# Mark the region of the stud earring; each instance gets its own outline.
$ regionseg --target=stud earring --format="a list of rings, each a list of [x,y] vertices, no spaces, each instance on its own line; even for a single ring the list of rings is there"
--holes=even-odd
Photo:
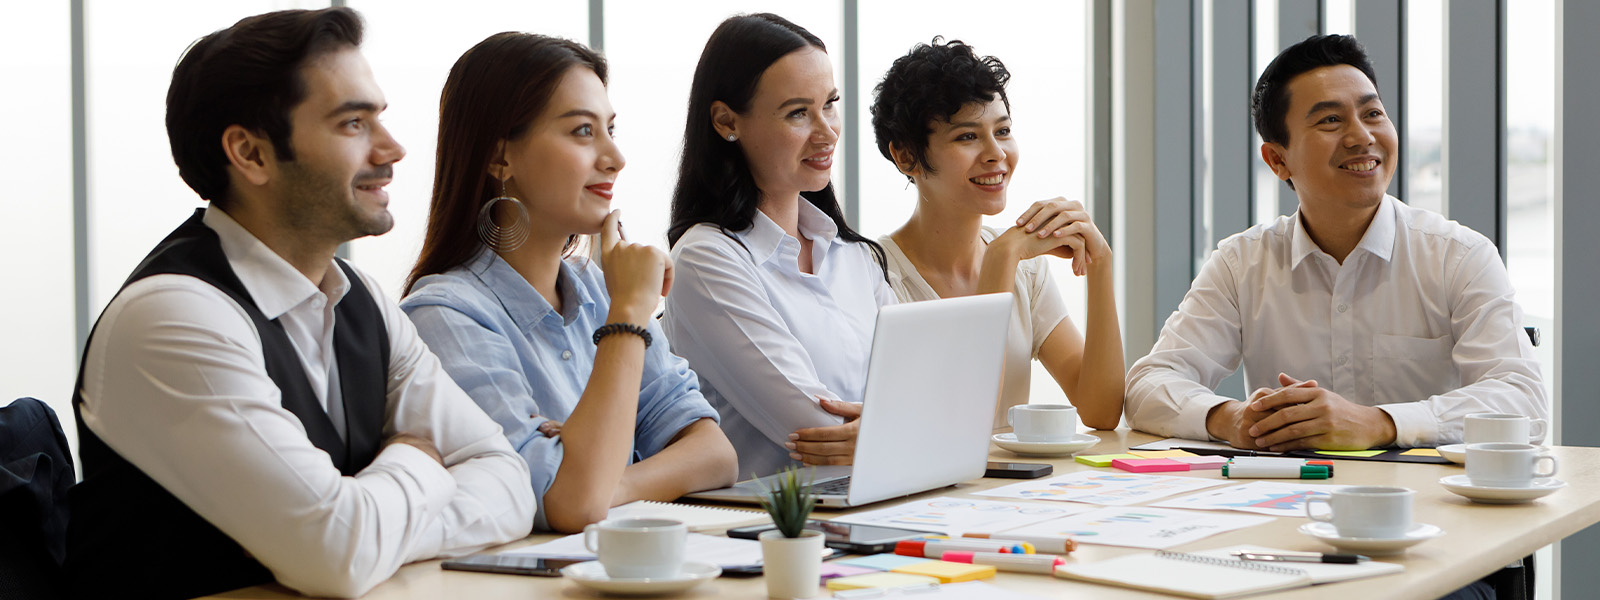
[[[726,138],[728,142],[733,142],[737,140],[737,135],[732,133],[729,133]]]

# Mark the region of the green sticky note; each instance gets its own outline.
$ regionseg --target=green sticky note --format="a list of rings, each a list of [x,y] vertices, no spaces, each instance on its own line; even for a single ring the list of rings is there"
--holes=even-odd
[[[1119,459],[1139,459],[1139,456],[1131,454],[1108,454],[1106,455],[1079,455],[1075,457],[1075,461],[1087,465],[1094,467],[1110,467],[1113,461]]]
[[[1372,457],[1387,452],[1384,450],[1341,451],[1317,450],[1318,454],[1333,456],[1356,457]]]

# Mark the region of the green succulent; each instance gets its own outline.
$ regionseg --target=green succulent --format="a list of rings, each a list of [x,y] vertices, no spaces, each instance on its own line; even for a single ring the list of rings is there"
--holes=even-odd
[[[759,498],[762,506],[771,516],[776,527],[785,537],[792,538],[800,537],[806,522],[817,501],[813,488],[814,470],[807,468],[803,477],[800,468],[790,466],[771,479],[775,485],[769,489],[765,483],[760,484],[762,488]]]

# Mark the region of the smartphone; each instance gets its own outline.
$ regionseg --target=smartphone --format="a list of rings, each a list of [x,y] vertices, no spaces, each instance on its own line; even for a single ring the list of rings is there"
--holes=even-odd
[[[824,544],[826,547],[857,554],[874,554],[892,552],[897,541],[931,535],[927,532],[905,529],[863,525],[858,525],[812,520],[807,522],[806,529],[821,531],[825,534]],[[774,529],[771,524],[731,529],[727,531],[728,537],[748,539],[755,539],[762,532]]]
[[[1048,464],[1004,462],[988,462],[984,477],[1001,478],[1032,479],[1050,475],[1053,471],[1053,467]]]
[[[441,565],[443,569],[452,570],[538,576],[551,577],[560,577],[560,568],[583,561],[579,560],[555,559],[485,553],[445,561]]]

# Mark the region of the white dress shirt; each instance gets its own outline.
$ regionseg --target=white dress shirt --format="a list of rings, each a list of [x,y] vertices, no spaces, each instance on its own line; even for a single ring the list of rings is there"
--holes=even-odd
[[[164,274],[144,278],[123,289],[103,313],[86,355],[81,411],[84,422],[108,446],[242,546],[273,573],[278,582],[309,595],[358,596],[389,577],[404,563],[444,555],[458,555],[525,536],[531,527],[534,505],[527,468],[498,428],[446,375],[407,319],[368,275],[360,275],[381,311],[391,347],[384,436],[406,431],[433,440],[448,468],[408,444],[389,445],[358,475],[343,478],[326,453],[313,445],[299,419],[281,406],[280,391],[266,373],[261,340],[246,312],[223,292],[191,276]],[[203,222],[217,233],[229,263],[265,316],[281,320],[324,406],[342,407],[332,341],[334,307],[350,286],[339,267],[331,263],[320,289],[215,206],[208,209]]]
[[[666,302],[664,324],[673,352],[684,358],[699,376],[702,394],[721,415],[721,426],[737,451],[741,478],[768,475],[794,463],[782,445],[796,429],[841,424],[842,418],[823,411],[817,397],[861,403],[878,307],[896,302],[881,268],[867,244],[839,240],[834,222],[807,201],[800,201],[798,227],[801,234],[812,241],[812,275],[798,269],[800,242],[759,211],[750,229],[725,235],[714,225],[700,224],[689,229],[671,251],[676,279]]]
[[[1021,261],[1017,265],[1013,290],[1014,305],[1006,341],[1002,390],[996,407],[994,425],[995,430],[1009,427],[1008,416],[1010,407],[1028,403],[1033,370],[1031,364],[1049,335],[1069,316],[1065,302],[1050,273],[1047,258],[1041,256]],[[890,285],[901,302],[917,302],[941,299],[938,293],[934,291],[891,237],[886,235],[878,239],[887,253]],[[989,227],[983,227],[980,236],[985,243],[991,242],[1002,232]]]
[[[1514,413],[1549,420],[1548,400],[1507,274],[1494,245],[1483,236],[1441,216],[1385,197],[1359,244],[1342,265],[1314,244],[1296,212],[1222,240],[1203,268],[1149,355],[1135,363],[1128,375],[1126,412],[1133,427],[1160,435],[1209,440],[1205,419],[1212,406],[1230,400],[1211,391],[1243,362],[1247,389],[1277,388],[1279,371],[1301,380],[1309,379],[1353,402],[1383,409],[1394,419],[1399,447],[1430,446],[1462,441],[1465,415],[1480,412]]]

